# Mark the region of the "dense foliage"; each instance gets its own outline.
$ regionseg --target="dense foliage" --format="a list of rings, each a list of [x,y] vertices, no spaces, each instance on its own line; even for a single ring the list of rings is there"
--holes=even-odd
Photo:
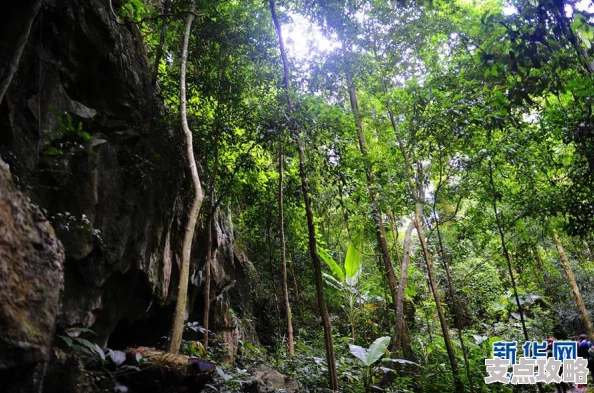
[[[285,372],[293,374],[312,392],[326,388],[324,343],[318,315],[295,136],[304,144],[307,179],[312,199],[319,253],[324,261],[325,296],[331,317],[340,389],[354,393],[381,383],[387,391],[448,392],[461,385],[465,391],[511,391],[510,387],[484,384],[484,362],[493,341],[575,337],[586,329],[567,274],[572,270],[587,310],[594,310],[591,231],[594,227],[594,127],[592,107],[594,88],[591,41],[594,35],[588,4],[561,0],[468,1],[278,0],[276,6],[285,35],[292,90],[285,90],[279,45],[267,0],[199,0],[190,41],[188,71],[188,115],[204,188],[211,189],[201,214],[204,221],[214,208],[231,212],[238,241],[253,262],[259,276],[262,312],[256,318],[264,350],[245,344],[238,368],[255,359],[266,359]],[[128,0],[117,10],[122,21],[137,21],[152,56],[158,60],[158,89],[168,110],[167,121],[178,122],[179,56],[188,1]],[[379,243],[375,215],[379,213],[397,279],[404,259],[411,254],[404,296],[402,353],[395,351],[380,362],[361,362],[349,352],[349,344],[366,360],[364,350],[380,337],[393,336],[397,318]],[[279,145],[284,149],[283,211],[290,296],[296,344],[295,357],[287,355],[281,282],[278,215]],[[426,249],[415,232],[409,250],[403,250],[406,227],[416,216],[427,245]],[[442,331],[452,340],[452,358]],[[428,283],[428,268],[434,270],[436,279]],[[562,264],[559,252],[567,254],[568,265]],[[239,379],[223,373],[231,384]],[[459,377],[451,372],[457,360]],[[396,377],[388,384],[384,373]]]

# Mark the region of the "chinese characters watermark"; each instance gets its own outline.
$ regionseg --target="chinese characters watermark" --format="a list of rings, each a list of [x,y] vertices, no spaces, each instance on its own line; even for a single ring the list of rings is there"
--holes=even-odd
[[[497,383],[510,384],[526,384],[570,382],[584,385],[587,381],[587,360],[577,356],[577,343],[572,341],[556,341],[552,343],[552,348],[547,348],[547,342],[527,341],[522,346],[523,355],[517,360],[518,347],[515,341],[509,342],[499,341],[493,343],[493,358],[484,360],[488,376],[484,378],[486,384]]]

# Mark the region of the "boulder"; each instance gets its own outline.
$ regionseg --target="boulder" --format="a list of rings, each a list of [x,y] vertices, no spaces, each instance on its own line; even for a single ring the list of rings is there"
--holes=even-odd
[[[59,300],[63,285],[63,271],[64,253],[63,248],[53,229],[40,208],[35,205],[22,193],[17,190],[13,183],[8,165],[0,158],[0,392],[38,392],[44,374],[46,365],[50,358],[56,320],[59,309]]]
[[[300,390],[300,384],[291,377],[280,373],[277,371],[263,364],[261,364],[249,369],[249,373],[251,374],[250,382],[246,386],[244,391],[248,393],[273,393],[277,392],[296,393]]]

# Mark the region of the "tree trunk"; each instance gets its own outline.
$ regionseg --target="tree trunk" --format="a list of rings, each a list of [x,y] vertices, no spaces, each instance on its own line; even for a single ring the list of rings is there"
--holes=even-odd
[[[386,213],[390,222],[390,225],[393,238],[393,247],[396,261],[400,266],[402,262],[400,259],[398,248],[398,234],[395,217],[391,209]]]
[[[529,341],[529,337],[526,326],[523,309],[522,305],[521,305],[513,272],[511,260],[511,257],[506,245],[505,236],[499,215],[497,205],[497,193],[494,182],[491,163],[489,163],[489,178],[493,196],[492,205],[499,234],[503,252],[507,265],[513,289],[514,295],[520,316],[524,336],[526,341]]]
[[[332,391],[338,391],[338,380],[337,376],[335,355],[333,347],[331,325],[324,296],[321,263],[317,250],[317,244],[314,220],[309,191],[305,163],[305,157],[302,143],[296,130],[292,130],[292,135],[297,147],[299,160],[300,176],[307,220],[309,248],[314,268],[314,275],[318,305],[324,332],[328,371],[329,371],[329,386]],[[276,14],[274,0],[269,0],[270,9],[273,21],[278,38],[280,52],[283,65],[284,85],[287,97],[288,109],[291,114],[292,111],[292,103],[290,94],[291,90],[290,83],[290,71],[282,37],[282,30]]]
[[[471,371],[466,346],[463,338],[461,317],[460,315],[458,305],[454,293],[448,256],[445,249],[441,235],[441,231],[439,227],[439,219],[436,222],[436,228],[440,252],[446,273],[448,292],[451,299],[455,322],[457,328],[458,336],[463,354],[466,373],[469,383],[471,393],[474,393],[474,386],[472,379]]]
[[[306,174],[304,153],[302,144],[300,139],[295,133],[294,138],[296,142],[299,157],[300,167],[300,175],[302,186],[302,191],[304,198],[307,220],[309,240],[309,248],[314,267],[316,290],[318,305],[322,321],[324,331],[330,382],[330,389],[334,391],[338,391],[338,385],[335,356],[333,348],[331,326],[330,320],[326,306],[323,289],[323,283],[320,258],[317,251],[317,245],[314,221]]]
[[[555,230],[552,230],[552,236],[559,254],[563,268],[570,284],[577,307],[584,321],[587,333],[591,340],[594,340],[594,332],[588,311],[585,306],[575,278],[562,244]]]
[[[298,307],[300,305],[301,301],[300,297],[300,293],[298,284],[295,269],[295,259],[293,253],[292,255],[292,261],[290,266],[291,268],[292,277],[293,287],[295,298],[294,303],[297,303]]]
[[[9,14],[16,15],[13,22],[1,27],[2,37],[9,40],[2,44],[0,54],[3,60],[0,64],[0,105],[18,69],[22,53],[26,45],[31,29],[32,24],[41,8],[42,0],[20,0],[18,1],[7,1],[1,6],[0,10]],[[18,36],[15,36],[14,31],[18,31]]]
[[[418,236],[421,244],[429,278],[429,285],[435,301],[441,328],[452,371],[457,392],[464,392],[464,386],[459,374],[457,362],[450,338],[447,324],[435,278],[434,270],[431,257],[426,240],[423,233],[422,222],[422,206],[421,202],[422,196],[422,188],[418,183],[416,188],[413,182],[410,159],[402,141],[398,138],[397,131],[397,125],[392,110],[391,104],[388,98],[386,102],[388,112],[391,122],[399,147],[404,159],[405,169],[407,176],[408,185],[415,201],[415,224]]]
[[[411,344],[408,326],[406,322],[406,320],[403,315],[402,331],[401,338],[401,340],[402,350],[404,358],[410,360],[414,360],[414,355]]]
[[[180,112],[182,128],[185,137],[187,162],[191,176],[194,192],[194,198],[189,212],[183,239],[182,250],[182,258],[180,268],[180,274],[176,304],[171,331],[171,338],[169,343],[168,352],[178,354],[181,343],[186,311],[188,281],[189,277],[190,257],[196,224],[203,198],[203,192],[197,170],[193,149],[192,133],[189,128],[187,119],[186,96],[186,74],[188,51],[188,46],[191,29],[194,18],[195,4],[194,0],[191,0],[191,5],[190,12],[187,19],[185,32],[183,40],[180,70]]]
[[[447,324],[435,278],[431,255],[424,235],[421,223],[422,217],[421,204],[418,200],[415,205],[415,223],[420,242],[422,247],[429,278],[429,283],[435,302],[447,352],[452,371],[457,392],[464,392],[464,386],[459,374],[457,362],[450,338]]]
[[[493,196],[492,205],[503,251],[511,281],[514,295],[520,316],[525,341],[530,341],[525,321],[523,309],[522,305],[521,305],[513,272],[511,260],[511,257],[507,248],[503,227],[499,215],[497,207],[497,194],[494,182],[491,162],[489,162],[489,178]],[[541,382],[537,383],[537,387],[540,393],[544,393],[544,388]]]
[[[406,231],[403,244],[403,257],[400,272],[400,277],[398,285],[396,308],[396,323],[392,353],[398,354],[402,347],[402,340],[401,338],[405,324],[404,315],[404,301],[405,289],[407,284],[410,258],[410,248],[412,232],[415,227],[415,220],[412,220],[409,224]]]
[[[385,229],[383,222],[382,215],[378,200],[378,193],[375,185],[374,174],[370,164],[366,164],[367,185],[374,218],[376,233],[378,244],[382,257],[388,280],[393,305],[396,310],[398,299],[395,275],[386,238]],[[367,163],[368,156],[367,147],[358,106],[357,95],[349,65],[347,65],[346,76],[351,107],[355,120],[358,135],[360,151],[362,156]]]
[[[279,235],[281,259],[281,282],[285,312],[287,321],[287,334],[289,354],[294,356],[294,345],[292,319],[288,288],[287,268],[286,257],[286,249],[284,227],[283,187],[283,155],[282,134],[279,143],[279,192],[278,196],[279,214]]]

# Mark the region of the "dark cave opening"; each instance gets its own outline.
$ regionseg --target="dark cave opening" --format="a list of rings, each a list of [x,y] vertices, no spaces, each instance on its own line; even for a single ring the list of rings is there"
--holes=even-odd
[[[146,319],[132,321],[124,319],[119,321],[114,330],[109,337],[107,344],[107,348],[121,350],[126,348],[142,346],[158,348],[163,348],[166,346],[171,322],[171,318],[174,310],[174,306],[163,307],[153,304],[150,308],[154,308],[152,314]]]

